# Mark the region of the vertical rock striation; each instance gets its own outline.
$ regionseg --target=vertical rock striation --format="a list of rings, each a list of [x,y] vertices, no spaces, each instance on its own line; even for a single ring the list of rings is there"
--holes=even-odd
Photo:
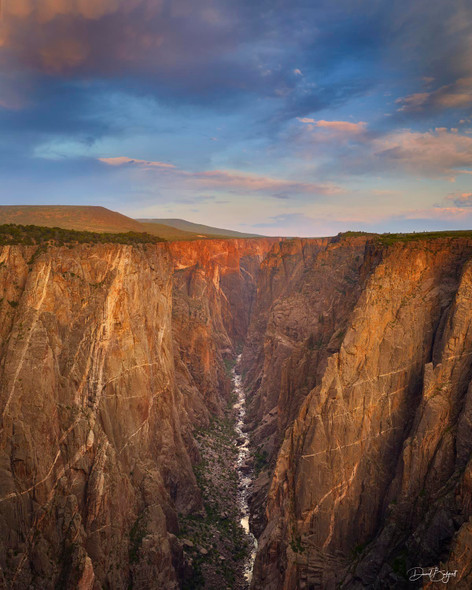
[[[132,247],[111,245],[38,248],[8,245],[0,250],[0,546],[1,581],[7,588],[147,588],[178,589],[183,560],[178,534],[178,515],[201,510],[201,499],[190,461],[197,455],[191,434],[193,428],[219,412],[227,379],[221,359],[233,350],[232,338],[242,340],[247,327],[257,271],[263,256],[273,242],[232,240],[216,242]]]
[[[308,267],[306,279],[292,272],[297,282],[272,296],[265,335],[259,349],[258,379],[252,381],[255,415],[266,431],[280,433],[271,453],[275,461],[266,502],[265,527],[260,538],[253,587],[266,589],[400,587],[405,584],[408,567],[437,565],[450,556],[448,567],[461,569],[461,579],[469,575],[470,561],[467,557],[470,508],[468,460],[470,455],[469,387],[471,375],[470,259],[472,242],[465,240],[416,241],[383,245],[377,241],[358,242],[356,246],[350,238],[331,242],[320,250],[319,242],[309,245],[315,256],[308,258],[301,247],[292,264]],[[292,306],[283,315],[285,293],[303,292],[304,287],[321,288],[320,299],[339,319],[342,332],[327,342],[317,338],[320,331],[312,319],[315,337],[324,351],[311,370],[312,390],[292,385],[302,372],[300,362],[294,371],[292,362],[312,347],[299,344],[307,334],[290,336],[290,331],[301,312]],[[323,258],[338,249],[351,256],[353,285],[340,302],[333,298],[334,277],[324,283],[309,281],[313,270],[321,272]],[[304,297],[302,317],[319,316],[315,300]],[[294,414],[285,403],[287,397],[302,399]],[[270,365],[272,355],[279,359],[278,368]],[[284,272],[279,265],[272,277]],[[261,273],[261,284],[268,276]],[[253,325],[262,320],[254,316]],[[339,262],[332,268],[343,269]]]
[[[172,534],[177,530],[176,510],[190,510],[200,502],[189,458],[181,437],[183,416],[179,415],[180,395],[174,384],[171,317],[172,266],[168,250],[158,247],[135,248],[124,246],[80,246],[73,248],[51,248],[41,253],[27,247],[3,247],[0,256],[0,284],[3,292],[1,369],[0,494],[1,564],[7,587],[81,587],[146,588],[150,579],[158,580],[161,588],[178,588],[172,561]]]
[[[101,588],[179,588],[188,571],[179,537],[179,515],[197,515],[203,507],[191,464],[200,459],[192,432],[220,414],[230,387],[225,364],[244,344],[241,369],[249,398],[247,429],[251,432],[257,478],[251,500],[252,526],[259,540],[252,587],[266,590],[413,587],[407,580],[408,567],[438,565],[457,574],[448,585],[467,589],[472,583],[472,462],[472,241],[465,238],[399,241],[362,236],[317,239],[229,239],[140,246],[105,245],[58,247],[3,246],[0,250],[0,585],[11,589],[64,587],[97,590]]]

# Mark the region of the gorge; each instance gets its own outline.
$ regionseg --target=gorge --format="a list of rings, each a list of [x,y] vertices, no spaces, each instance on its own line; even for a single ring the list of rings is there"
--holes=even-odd
[[[457,574],[448,581],[451,588],[472,587],[472,239],[469,235],[393,236],[344,234],[331,238],[307,239],[247,238],[131,245],[118,244],[10,245],[0,246],[0,588],[35,588],[122,589],[222,587],[196,580],[188,549],[196,543],[184,535],[186,523],[208,518],[208,506],[199,477],[202,461],[201,441],[219,421],[223,424],[237,400],[232,397],[231,378],[240,380],[246,394],[247,413],[243,429],[250,437],[253,483],[249,499],[251,531],[258,540],[251,589],[416,588],[428,580],[409,581],[409,568],[437,566]],[[238,354],[242,355],[234,373],[232,366]]]

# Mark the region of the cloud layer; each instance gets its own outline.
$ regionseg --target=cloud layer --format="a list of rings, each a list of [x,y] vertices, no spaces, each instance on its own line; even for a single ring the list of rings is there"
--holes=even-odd
[[[353,226],[406,228],[468,223],[472,188],[472,5],[462,0],[356,0],[281,0],[276,3],[258,0],[3,0],[0,27],[0,202],[99,202],[130,214],[173,217],[195,215],[194,220],[220,225],[253,223],[272,232],[295,231],[296,226],[317,234]]]
[[[192,172],[179,169],[172,164],[121,157],[102,158],[98,160],[110,166],[124,166],[136,168],[140,170],[157,172],[161,175],[165,173],[167,179],[197,190],[210,191],[214,190],[247,194],[262,193],[277,198],[283,199],[300,195],[335,195],[343,192],[340,187],[330,183],[306,183],[242,172],[229,170],[215,170]]]

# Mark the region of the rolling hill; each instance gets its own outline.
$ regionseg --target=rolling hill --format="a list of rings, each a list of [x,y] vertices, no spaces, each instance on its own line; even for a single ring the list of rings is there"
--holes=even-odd
[[[145,232],[141,224],[133,219],[100,206],[57,206],[0,206],[0,224],[6,224],[33,225],[51,227],[59,227],[72,230],[98,232],[123,233],[131,231],[136,232]]]
[[[193,223],[179,219],[133,219],[122,214],[100,206],[68,206],[54,205],[44,206],[0,206],[0,225],[4,224],[31,225],[47,227],[58,227],[69,230],[86,231],[100,233],[117,233],[138,232],[151,234],[169,241],[185,241],[199,239],[214,239],[258,237],[259,236]]]
[[[240,238],[263,237],[259,235],[240,232],[221,228],[217,228],[201,224],[190,222],[182,219],[166,218],[160,219],[137,219],[138,222],[144,223],[148,226],[155,224],[163,225],[172,227],[183,232],[195,234],[197,238],[208,237]]]

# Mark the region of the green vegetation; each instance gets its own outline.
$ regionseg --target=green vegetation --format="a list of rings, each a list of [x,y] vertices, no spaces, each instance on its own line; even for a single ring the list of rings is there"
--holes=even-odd
[[[261,451],[260,446],[256,451],[254,455],[254,471],[256,478],[262,470],[268,465],[268,455],[266,450]]]
[[[143,539],[147,535],[147,530],[144,519],[143,515],[140,515],[134,524],[130,532],[129,555],[129,559],[130,563],[137,563],[139,556],[139,550],[141,546]]]
[[[408,554],[406,550],[403,551],[393,559],[392,568],[395,573],[405,579],[407,578],[407,572],[408,568],[407,564]]]
[[[302,553],[305,551],[305,547],[303,546],[302,541],[300,535],[295,535],[290,542],[290,545],[292,549],[295,553]]]
[[[232,358],[224,358],[223,360],[225,368],[225,370],[228,376],[231,376],[232,371],[236,363],[236,360]]]
[[[364,543],[359,543],[361,544],[357,544],[352,551],[353,557],[354,558],[356,558],[362,554],[366,547],[366,544]]]
[[[58,246],[73,244],[125,244],[129,245],[146,244],[153,244],[165,241],[164,239],[154,235],[130,231],[126,233],[98,233],[87,231],[80,231],[65,229],[57,227],[51,227],[28,225],[5,224],[0,226],[0,245],[44,245],[53,244]],[[34,255],[28,264],[34,262]]]
[[[399,242],[414,242],[442,238],[467,238],[472,239],[472,231],[468,230],[462,231],[447,231],[429,232],[386,234],[379,235],[377,239],[381,244],[390,245]]]
[[[240,518],[237,497],[238,476],[234,466],[237,454],[237,449],[234,443],[234,416],[229,406],[224,418],[213,418],[209,426],[196,431],[195,436],[202,461],[194,466],[194,473],[203,498],[203,511],[196,514],[179,515],[180,536],[184,541],[184,549],[192,565],[192,573],[182,582],[183,590],[196,590],[200,589],[217,590],[223,588],[231,590],[242,576],[242,567],[247,557],[249,549],[245,533],[239,522]]]
[[[380,234],[358,231],[349,231],[338,234],[338,239],[343,239],[362,236],[370,238],[384,245],[391,245],[400,242],[415,242],[443,238],[454,238],[452,239],[463,238],[472,239],[472,230],[456,230],[452,231],[419,232],[407,233],[390,233]]]

